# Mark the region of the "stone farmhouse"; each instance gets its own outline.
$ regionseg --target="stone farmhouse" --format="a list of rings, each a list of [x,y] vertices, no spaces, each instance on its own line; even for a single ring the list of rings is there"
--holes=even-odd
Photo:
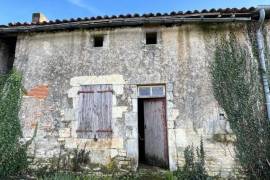
[[[172,170],[184,164],[184,149],[189,145],[199,146],[202,138],[206,155],[206,166],[208,171],[214,174],[221,173],[224,177],[231,173],[236,165],[233,142],[234,137],[222,109],[216,100],[213,93],[209,65],[213,61],[216,44],[218,39],[232,32],[237,35],[239,42],[252,54],[252,46],[248,36],[251,25],[255,25],[254,33],[263,24],[267,45],[270,49],[270,18],[269,8],[263,9],[263,13],[256,7],[238,9],[234,8],[189,11],[185,12],[157,13],[96,17],[49,21],[42,13],[33,13],[32,23],[12,23],[0,26],[0,73],[3,74],[14,68],[22,74],[24,87],[26,92],[23,96],[19,115],[24,139],[27,140],[33,137],[36,128],[37,132],[29,152],[37,158],[46,162],[52,158],[58,157],[60,151],[64,153],[77,148],[89,150],[91,163],[107,165],[112,159],[116,160],[120,168],[127,168],[135,170],[143,163],[150,165],[163,167]]]

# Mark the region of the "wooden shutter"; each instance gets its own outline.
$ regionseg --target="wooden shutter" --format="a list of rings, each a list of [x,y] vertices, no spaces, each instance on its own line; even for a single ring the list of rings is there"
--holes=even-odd
[[[82,86],[79,92],[79,116],[77,130],[77,134],[79,138],[103,138],[110,137],[112,133],[111,127],[112,111],[112,85],[92,85],[90,86]]]

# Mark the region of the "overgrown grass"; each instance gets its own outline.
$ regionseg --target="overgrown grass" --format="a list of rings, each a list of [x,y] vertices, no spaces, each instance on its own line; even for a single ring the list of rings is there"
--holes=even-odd
[[[150,169],[146,169],[138,170],[138,172],[130,172],[123,175],[114,172],[109,174],[105,174],[97,176],[98,175],[89,175],[81,173],[76,172],[58,172],[50,174],[42,175],[37,179],[44,180],[190,180],[198,180],[215,179],[207,175],[205,168],[205,154],[202,139],[200,146],[195,149],[191,146],[186,147],[184,154],[185,160],[185,165],[181,168],[179,167],[177,171],[173,172],[167,171],[153,171]]]
[[[74,173],[68,172],[59,172],[57,173],[45,176],[39,177],[38,180],[98,180],[102,178],[100,177],[99,179],[97,176],[83,175],[79,175]]]
[[[162,174],[158,173],[147,173],[145,174],[133,173],[125,175],[114,176],[104,175],[106,176],[96,175],[76,174],[75,174],[71,172],[60,172],[53,174],[45,176],[39,177],[38,180],[205,180],[196,175],[199,175],[197,174],[188,174],[182,171],[177,171],[173,172],[167,171],[168,172]],[[207,175],[207,179],[211,180],[212,179],[217,179],[219,178],[215,178],[208,176]]]
[[[137,174],[133,173],[124,175],[93,175],[81,174],[77,174],[70,172],[59,172],[57,173],[41,177],[37,178],[40,180],[152,180],[150,179],[157,180],[164,180],[168,179],[166,175],[156,174]]]
[[[177,178],[172,172],[168,172],[164,174],[155,173],[143,174],[131,174],[116,176],[111,176],[107,175],[103,176],[93,175],[80,175],[68,172],[63,172],[65,173],[58,173],[47,176],[41,177],[37,179],[42,180],[177,180]]]

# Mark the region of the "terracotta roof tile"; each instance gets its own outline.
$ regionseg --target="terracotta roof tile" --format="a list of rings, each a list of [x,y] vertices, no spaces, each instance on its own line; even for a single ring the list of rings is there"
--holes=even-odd
[[[102,17],[102,16],[91,17],[79,18],[76,19],[72,18],[68,20],[66,19],[61,20],[57,19],[53,21],[49,21],[47,24],[63,23],[81,21],[97,20],[106,19],[124,18],[141,17],[147,17],[164,16],[168,16],[187,15],[201,14],[203,15],[205,13],[213,13],[217,12],[222,13],[251,13],[256,9],[255,7],[251,7],[247,9],[248,8],[244,7],[239,9],[237,8],[230,8],[220,9],[222,8],[217,9],[217,10],[213,8],[209,10],[205,9],[204,9],[200,11],[199,10],[189,11],[184,12],[180,11],[177,12],[173,11],[169,13],[163,13],[163,14],[158,12],[154,14],[155,13],[147,13],[140,15],[136,13],[132,15],[130,14],[123,15],[123,14],[117,15],[119,16],[114,15],[110,16],[110,17],[106,15]],[[9,26],[20,26],[31,25],[35,25],[37,24],[29,23],[22,23],[16,22],[18,23],[9,23]],[[44,23],[40,23],[38,24],[42,24]]]
[[[125,19],[137,18],[132,22],[135,22],[135,24],[137,20],[139,25],[140,25],[145,22],[144,21],[140,21],[140,19],[152,17],[158,18],[161,17],[169,21],[171,17],[182,18],[201,18],[205,17],[210,18],[217,18],[218,13],[220,18],[225,17],[223,18],[230,17],[238,17],[257,18],[259,14],[255,13],[256,7],[252,7],[248,8],[245,7],[241,8],[234,8],[214,9],[214,8],[207,10],[208,9],[190,11],[182,12],[184,11],[179,11],[177,12],[173,11],[169,13],[162,13],[158,12],[154,14],[155,13],[146,13],[141,15],[136,13],[134,14],[127,14],[125,15],[121,14],[117,16],[115,15],[110,16],[104,15],[105,16],[88,17],[73,19],[75,18],[67,19],[60,20],[58,19],[51,21],[53,20],[51,20],[47,22],[37,23],[26,23],[28,22],[20,23],[21,22],[14,23],[10,23],[7,25],[1,25],[0,27],[2,31],[5,28],[17,28],[22,27],[33,26],[35,27],[44,25],[48,26],[49,25],[66,24],[70,23],[73,27],[75,22],[87,22],[92,23],[93,20],[94,24],[98,23],[101,20],[108,19],[112,19],[113,22],[113,20],[118,18],[120,22],[116,21],[119,25],[121,21],[125,22],[124,18]],[[102,27],[105,27],[104,22],[103,23]],[[62,27],[58,29],[65,29]]]

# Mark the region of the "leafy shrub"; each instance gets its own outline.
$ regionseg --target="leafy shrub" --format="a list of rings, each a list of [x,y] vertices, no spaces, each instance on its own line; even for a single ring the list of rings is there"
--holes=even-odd
[[[182,169],[179,167],[177,171],[175,173],[175,177],[176,175],[177,179],[184,179],[199,180],[203,180],[207,179],[208,176],[205,169],[205,154],[203,144],[203,140],[201,139],[200,145],[201,146],[196,148],[196,155],[195,157],[194,151],[194,147],[192,146],[187,146],[184,151],[185,164]]]
[[[78,148],[74,150],[74,157],[70,160],[72,160],[72,170],[75,171],[80,171],[81,169],[81,165],[85,165],[89,163],[90,163],[90,156],[89,158],[90,151],[88,151],[85,149],[86,145],[85,144],[84,149],[80,149],[80,151]]]
[[[11,73],[0,78],[0,177],[12,175],[19,173],[27,167],[26,145],[22,145],[19,143],[19,139],[21,136],[21,131],[19,119],[18,114],[20,108],[21,94],[22,94],[21,87],[21,76],[17,72],[13,71]]]

